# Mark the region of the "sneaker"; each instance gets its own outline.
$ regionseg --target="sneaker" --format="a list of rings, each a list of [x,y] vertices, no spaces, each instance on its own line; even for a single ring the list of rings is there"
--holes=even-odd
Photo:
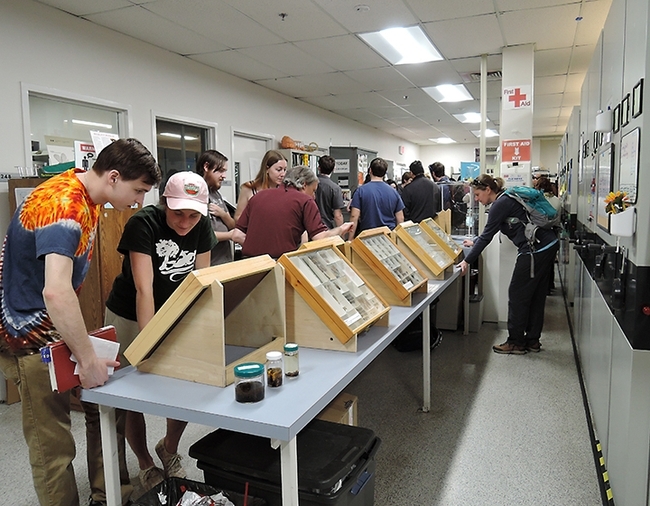
[[[163,471],[155,466],[139,471],[139,477],[142,487],[145,492],[152,489],[164,481],[165,477]]]
[[[526,347],[522,346],[516,345],[507,341],[501,344],[493,346],[493,352],[500,354],[509,354],[522,355],[527,353]]]
[[[539,340],[534,340],[536,341],[529,341],[526,345],[525,349],[527,350],[525,351],[537,353],[541,351],[541,344]]]
[[[164,437],[156,444],[155,451],[163,464],[165,475],[168,478],[175,477],[185,479],[187,475],[181,464],[181,457],[179,453],[172,454],[167,451],[164,445]]]

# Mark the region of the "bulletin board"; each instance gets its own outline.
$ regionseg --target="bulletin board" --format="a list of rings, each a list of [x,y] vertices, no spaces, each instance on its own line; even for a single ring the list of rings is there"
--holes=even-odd
[[[632,204],[636,204],[637,196],[639,161],[639,147],[640,129],[636,128],[623,136],[621,140],[620,155],[619,190],[626,192],[629,200]]]

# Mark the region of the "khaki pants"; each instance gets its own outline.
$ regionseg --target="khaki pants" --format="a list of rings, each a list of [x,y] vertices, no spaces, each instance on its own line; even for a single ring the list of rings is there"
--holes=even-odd
[[[0,351],[0,368],[7,379],[13,381],[17,386],[21,396],[23,431],[28,447],[34,485],[41,506],[79,506],[79,500],[72,462],[76,454],[75,443],[71,431],[70,408],[70,393],[52,393],[47,365],[41,362],[40,355],[14,356],[6,352]],[[86,415],[88,471],[93,500],[105,501],[105,492],[98,409],[94,404],[82,403]],[[124,455],[124,437],[118,437],[118,447],[120,451],[120,472],[123,485],[122,494],[126,500],[132,491],[128,477]]]

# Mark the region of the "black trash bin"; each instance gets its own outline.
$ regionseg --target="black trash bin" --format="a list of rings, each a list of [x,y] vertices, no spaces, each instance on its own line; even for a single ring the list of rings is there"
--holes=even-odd
[[[161,483],[138,498],[132,505],[135,506],[175,506],[186,491],[191,491],[206,496],[210,496],[215,495],[221,492],[236,506],[267,506],[267,503],[263,499],[249,496],[245,497],[241,494],[216,488],[207,484],[190,480],[177,478],[168,478]]]
[[[300,432],[297,438],[299,499],[301,506],[333,505],[340,506],[370,506],[374,504],[375,456],[381,441],[370,429],[319,420],[314,420]],[[248,481],[250,494],[263,499],[271,506],[281,506],[280,451],[271,448],[269,439],[220,429],[206,436],[190,447],[189,455],[197,460],[197,466],[203,470],[205,482],[215,487],[242,492]]]

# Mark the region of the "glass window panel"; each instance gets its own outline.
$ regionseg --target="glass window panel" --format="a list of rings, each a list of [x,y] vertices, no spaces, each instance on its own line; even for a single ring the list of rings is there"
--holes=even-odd
[[[199,156],[207,147],[208,129],[194,125],[185,124],[157,118],[156,123],[157,149],[158,160],[163,176],[163,182],[159,191],[164,191],[164,185],[172,174],[182,171],[194,171]]]

